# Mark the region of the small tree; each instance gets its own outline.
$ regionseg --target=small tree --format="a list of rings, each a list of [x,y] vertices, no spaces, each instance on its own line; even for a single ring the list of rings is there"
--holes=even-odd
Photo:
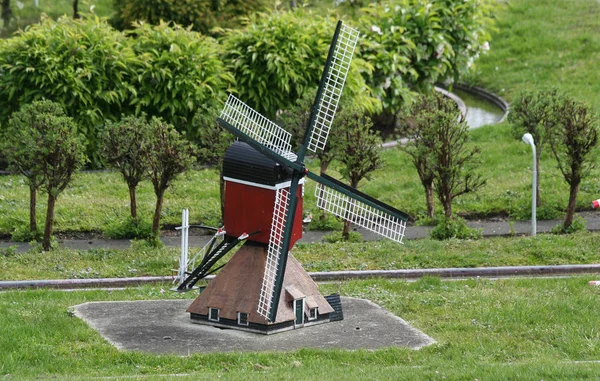
[[[560,97],[554,108],[555,126],[547,131],[552,152],[558,163],[558,167],[570,187],[569,198],[565,219],[563,225],[563,230],[566,231],[572,224],[575,211],[577,196],[581,180],[586,177],[594,166],[590,159],[590,153],[596,147],[598,140],[598,130],[600,126],[600,120],[597,114],[592,112],[589,105],[566,96]]]
[[[59,195],[69,184],[73,175],[86,161],[84,138],[76,133],[77,127],[73,119],[65,115],[59,105],[47,100],[35,101],[31,106],[24,106],[20,114],[16,115],[13,124],[18,120],[20,125],[25,128],[25,132],[21,135],[25,147],[31,151],[26,155],[34,160],[29,171],[36,174],[40,180],[40,186],[47,192],[48,200],[43,243],[43,248],[46,252],[51,249],[50,242],[54,219],[54,213],[56,201]],[[22,121],[30,120],[28,124]]]
[[[508,116],[508,121],[513,124],[513,132],[516,138],[520,140],[524,133],[529,133],[533,136],[536,147],[536,201],[537,206],[541,205],[540,183],[539,179],[541,170],[540,163],[540,158],[547,139],[546,132],[551,129],[555,121],[552,115],[552,107],[556,103],[557,91],[553,89],[545,91],[523,91],[517,94],[511,103],[511,110]]]
[[[372,123],[369,117],[365,116],[363,112],[356,108],[352,107],[341,112],[338,116],[340,120],[341,129],[336,131],[340,136],[336,143],[336,149],[345,154],[339,156],[339,160],[343,165],[340,170],[344,178],[348,179],[351,187],[357,188],[362,179],[369,178],[371,173],[383,165],[383,160],[380,154],[381,139],[372,129]],[[351,225],[351,221],[346,220],[344,226],[343,235],[344,239],[348,240]]]
[[[37,149],[38,141],[34,137],[40,134],[46,119],[55,116],[64,116],[64,111],[58,104],[47,100],[43,100],[23,107],[12,115],[0,142],[1,148],[9,164],[10,169],[24,176],[30,190],[30,208],[29,229],[31,238],[36,238],[37,234],[36,208],[37,200],[37,191],[43,182]]]
[[[154,215],[152,229],[154,235],[158,237],[159,233],[161,215],[165,192],[177,175],[189,169],[195,160],[194,156],[196,151],[192,144],[179,134],[172,125],[166,123],[159,118],[153,117],[150,123],[150,129],[152,133],[152,137],[147,145],[145,145],[145,154],[148,161],[149,177],[153,185],[154,191],[157,198]]]
[[[119,170],[128,186],[130,199],[130,210],[131,216],[135,223],[137,218],[136,188],[145,176],[148,166],[147,158],[145,154],[145,147],[151,137],[150,126],[146,120],[146,116],[142,113],[141,117],[129,116],[124,118],[119,122],[114,123],[109,121],[106,124],[104,129],[101,133],[102,155],[109,165]]]
[[[439,200],[443,207],[446,219],[452,218],[452,203],[455,198],[463,194],[475,191],[486,183],[480,175],[473,172],[477,156],[481,152],[478,147],[470,148],[466,145],[469,139],[468,127],[464,117],[451,99],[440,99],[441,108],[433,112],[432,117],[433,123],[429,126],[430,130],[426,132],[435,144],[431,151],[429,160],[432,166],[432,171],[434,178],[434,186]]]
[[[399,145],[398,148],[408,154],[411,158],[425,191],[426,201],[427,215],[430,219],[434,217],[434,207],[435,191],[434,193],[433,153],[435,146],[435,141],[433,133],[433,126],[437,121],[434,115],[439,110],[449,107],[448,112],[454,112],[456,105],[445,102],[443,96],[436,92],[428,96],[426,95],[419,95],[416,100],[411,109],[410,116],[403,117],[403,123],[405,127],[407,136],[409,140],[405,145]]]

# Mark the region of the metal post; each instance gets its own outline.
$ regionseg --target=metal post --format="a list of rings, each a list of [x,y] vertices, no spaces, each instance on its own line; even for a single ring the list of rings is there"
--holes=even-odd
[[[523,141],[531,146],[533,154],[533,164],[532,169],[533,167],[532,184],[532,236],[536,236],[536,187],[537,179],[536,156],[536,150],[535,143],[533,137],[530,133],[525,133],[522,138]]]
[[[179,285],[184,281],[185,277],[185,273],[188,268],[188,245],[189,223],[189,209],[182,209],[182,226],[175,229],[181,230],[181,249],[180,264],[178,272],[177,279]]]

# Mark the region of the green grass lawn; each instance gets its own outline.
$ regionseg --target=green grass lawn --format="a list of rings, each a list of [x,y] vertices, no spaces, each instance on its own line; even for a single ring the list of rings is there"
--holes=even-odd
[[[376,302],[435,339],[438,343],[417,351],[394,348],[371,351],[353,351],[305,349],[289,353],[237,353],[198,354],[187,357],[118,351],[84,323],[68,313],[69,307],[89,301],[153,299],[182,297],[191,298],[191,294],[160,293],[160,287],[131,288],[123,291],[14,291],[0,293],[0,372],[4,379],[89,379],[95,377],[134,377],[138,379],[172,379],[176,373],[186,379],[222,378],[227,379],[320,379],[325,378],[359,380],[366,379],[495,380],[518,379],[597,379],[600,367],[600,342],[597,314],[600,297],[600,288],[588,286],[589,276],[557,279],[536,279],[441,281],[436,278],[426,278],[414,283],[377,280],[358,281],[321,285],[323,293],[339,292],[344,295],[365,298]]]
[[[508,99],[520,89],[533,89],[556,87],[582,100],[587,101],[600,112],[600,73],[597,69],[597,63],[600,59],[600,36],[597,32],[600,25],[600,3],[596,0],[512,0],[499,2],[497,17],[496,30],[492,35],[491,50],[477,61],[476,71],[468,80],[491,90]]]
[[[477,267],[539,265],[586,264],[600,263],[600,232],[579,232],[571,235],[555,235],[541,234],[534,237],[494,238],[472,241],[455,240],[441,241],[426,239],[408,241],[403,245],[388,241],[381,241],[358,243],[340,243],[298,244],[292,252],[308,271],[375,270],[463,267]],[[45,253],[32,250],[26,253],[15,253],[8,249],[0,250],[0,279],[9,280],[96,278],[105,277],[160,276],[170,275],[173,268],[178,268],[179,248],[152,248],[142,243],[137,243],[127,250],[104,249],[80,250],[61,249]],[[232,254],[228,254],[221,262],[227,261]]]

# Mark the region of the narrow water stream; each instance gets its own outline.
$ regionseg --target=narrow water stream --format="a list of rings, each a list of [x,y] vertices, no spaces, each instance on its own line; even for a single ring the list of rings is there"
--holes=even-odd
[[[451,91],[464,101],[467,109],[467,117],[466,115],[467,123],[471,129],[487,125],[498,123],[504,117],[504,111],[494,103],[486,99],[465,91],[460,90],[455,88]]]

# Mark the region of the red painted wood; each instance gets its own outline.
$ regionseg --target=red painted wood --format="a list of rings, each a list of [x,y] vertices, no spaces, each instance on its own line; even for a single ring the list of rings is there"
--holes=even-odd
[[[249,234],[256,231],[261,230],[260,234],[251,237],[247,240],[268,244],[269,240],[270,232],[275,199],[275,190],[271,190],[229,181],[225,181],[225,206],[224,225],[227,235],[237,237],[245,233]],[[300,185],[297,190],[297,194],[299,198],[296,210],[290,248],[291,249],[297,240],[302,237],[302,210],[303,206],[302,193],[302,188]]]

